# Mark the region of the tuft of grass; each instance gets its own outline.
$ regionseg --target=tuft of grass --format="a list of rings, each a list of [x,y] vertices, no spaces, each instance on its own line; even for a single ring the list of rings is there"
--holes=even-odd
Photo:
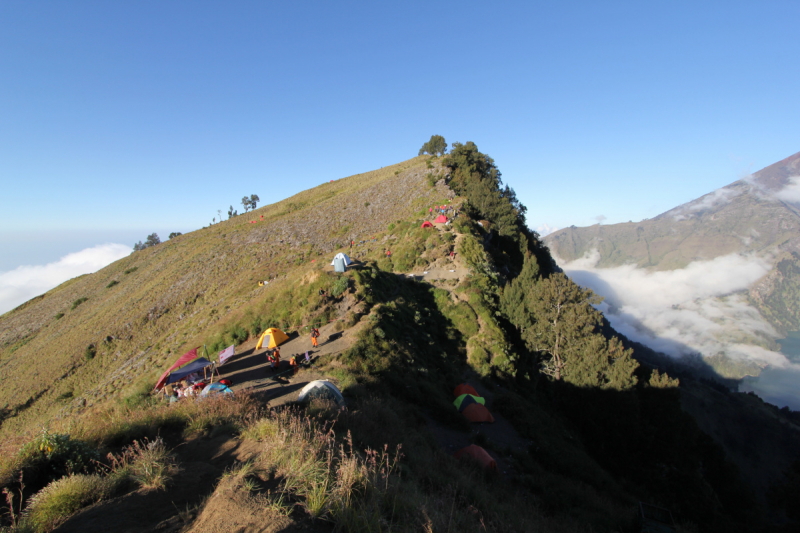
[[[108,493],[110,486],[109,480],[98,475],[72,474],[52,482],[30,499],[27,507],[23,514],[25,523],[36,531],[51,531],[76,511],[101,499]]]
[[[108,454],[114,476],[118,479],[130,478],[139,486],[146,489],[164,490],[178,470],[174,457],[167,448],[163,439],[159,436],[152,440],[144,439],[125,447],[119,455]]]
[[[56,314],[54,318],[57,320],[61,319],[64,315],[64,313],[62,312],[60,312]]]
[[[116,280],[112,280],[107,286],[106,284],[106,288],[111,288],[120,283]]]
[[[139,269],[137,268],[139,267],[135,266],[125,270],[125,271],[122,273],[126,275],[134,272]]]

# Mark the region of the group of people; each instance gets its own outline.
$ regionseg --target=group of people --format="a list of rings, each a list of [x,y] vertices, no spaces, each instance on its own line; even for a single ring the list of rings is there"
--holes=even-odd
[[[267,350],[266,355],[271,371],[274,373],[279,371],[281,358],[280,351],[280,347],[276,347],[271,350]],[[297,359],[298,356],[293,354],[288,361],[294,375],[299,371],[299,365]],[[318,345],[318,339],[320,336],[319,328],[311,328],[311,334],[312,346],[316,348]],[[310,357],[308,352],[305,353],[305,363],[310,363]]]
[[[432,219],[436,216],[441,215],[451,216],[453,218],[458,215],[459,211],[454,206],[450,205],[437,205],[429,208],[429,214]]]
[[[184,398],[194,398],[199,396],[207,384],[204,381],[192,382],[187,379],[187,383],[179,382],[165,386],[163,390],[166,397],[172,403]],[[227,379],[223,379],[218,382],[230,387],[233,384]]]

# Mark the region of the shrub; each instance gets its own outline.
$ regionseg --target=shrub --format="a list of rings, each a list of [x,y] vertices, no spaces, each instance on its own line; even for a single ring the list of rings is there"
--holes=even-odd
[[[72,307],[71,305],[71,310],[73,310],[86,301],[88,301],[88,297],[81,297],[73,302]]]
[[[94,344],[89,344],[85,350],[84,354],[84,358],[88,361],[93,359],[96,355],[96,348]]]
[[[113,280],[105,287],[107,288],[111,288],[120,283],[116,280]]]
[[[139,267],[135,266],[124,271],[124,272],[122,273],[126,275],[134,272],[139,269],[137,268]]]
[[[334,280],[334,281],[331,285],[330,293],[332,297],[337,298],[346,291],[349,286],[349,278],[346,276],[341,276]]]
[[[64,315],[64,313],[62,312],[60,312],[56,314],[55,317],[56,320],[61,319]]]
[[[68,474],[87,473],[93,473],[100,455],[97,450],[85,442],[73,439],[67,434],[56,434],[43,430],[41,434],[22,447],[13,461],[14,465],[13,470],[17,472],[24,471],[26,479],[31,480],[31,485],[36,484],[43,486],[49,482]]]

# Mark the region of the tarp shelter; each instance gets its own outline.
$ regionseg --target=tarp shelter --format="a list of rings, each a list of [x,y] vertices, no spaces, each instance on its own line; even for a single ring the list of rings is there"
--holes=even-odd
[[[424,221],[422,225],[421,224],[421,228],[432,228],[433,226],[433,224],[429,221]]]
[[[456,452],[454,455],[456,459],[464,459],[469,458],[477,462],[486,469],[495,470],[497,469],[497,465],[495,461],[484,448],[473,444],[462,449]]]
[[[480,423],[484,422],[489,423],[494,423],[495,419],[488,410],[483,405],[476,403],[467,406],[461,413],[471,422],[476,423]]]
[[[267,348],[275,348],[284,342],[289,339],[288,335],[279,329],[277,328],[269,328],[261,336],[255,348],[257,350],[261,348],[266,337],[267,341]]]
[[[470,403],[475,402],[485,406],[485,400],[482,396],[467,394],[462,394],[456,398],[454,402],[453,402],[457,409],[461,409],[463,401],[468,398],[470,399]]]
[[[195,348],[184,354],[171,366],[164,372],[157,382],[155,386],[155,390],[160,390],[167,383],[167,379],[172,371],[177,368],[197,358],[197,354],[198,348]]]
[[[206,397],[210,395],[224,394],[225,395],[233,395],[233,391],[227,386],[223,384],[219,383],[209,383],[201,392],[199,397]]]
[[[440,215],[433,221],[436,223],[446,223],[447,221],[447,217],[444,215]]]
[[[166,381],[167,384],[174,383],[183,379],[193,373],[203,371],[203,369],[214,364],[201,356],[191,363],[174,372],[170,373]]]
[[[476,396],[481,396],[471,385],[464,383],[457,385],[454,391],[454,396],[458,397],[464,394],[468,394]]]
[[[336,256],[335,256],[333,262],[332,260],[331,266],[335,266],[335,263],[336,259],[343,259],[345,264],[345,266],[349,266],[353,262],[352,261],[347,254],[339,252]]]
[[[309,383],[300,392],[298,398],[298,402],[304,403],[309,402],[313,399],[328,399],[340,406],[345,406],[345,401],[340,391],[335,385],[328,381],[317,380]]]

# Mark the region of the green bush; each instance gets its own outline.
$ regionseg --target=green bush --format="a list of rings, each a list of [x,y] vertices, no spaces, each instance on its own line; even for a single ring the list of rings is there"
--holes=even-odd
[[[107,288],[111,288],[120,283],[116,280],[113,280],[105,287]]]
[[[71,305],[71,310],[73,310],[83,303],[87,301],[88,301],[88,297],[81,297],[73,302],[72,307]]]
[[[94,344],[89,344],[85,350],[84,354],[84,358],[88,361],[93,359],[96,355],[96,348]]]
[[[61,319],[64,315],[64,313],[62,312],[60,312],[56,314],[55,317],[56,320]]]
[[[134,272],[139,268],[135,266],[133,267],[128,269],[123,272],[126,275]]]
[[[346,276],[340,276],[331,283],[330,293],[332,297],[337,298],[346,291],[349,286],[349,278]]]

